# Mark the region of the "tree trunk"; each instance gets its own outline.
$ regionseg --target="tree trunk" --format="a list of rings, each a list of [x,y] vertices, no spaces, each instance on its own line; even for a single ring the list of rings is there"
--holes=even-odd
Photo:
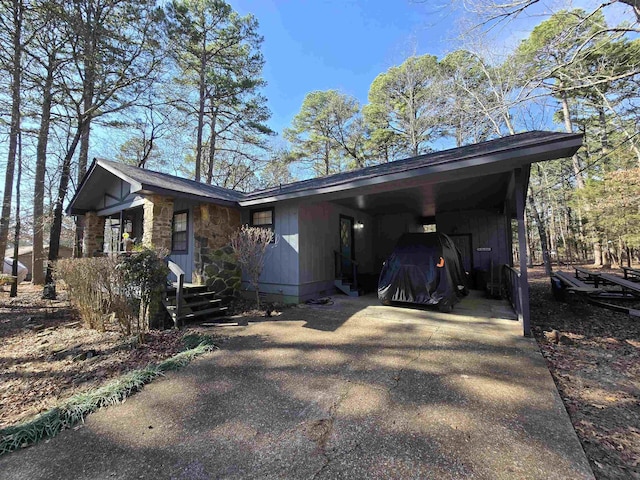
[[[206,34],[203,38],[202,50],[199,67],[199,93],[198,116],[196,147],[195,172],[194,179],[199,183],[201,176],[202,149],[203,143],[204,117],[205,113],[206,89],[206,68],[207,64],[206,53]]]
[[[81,182],[87,170],[91,125],[93,114],[96,84],[96,58],[95,54],[100,28],[92,3],[89,3],[82,26],[82,61],[84,73],[82,84],[82,112],[84,120],[80,140],[77,175],[77,185]],[[84,227],[84,216],[78,216],[75,222],[75,238],[74,257],[82,257],[82,251]]]
[[[529,234],[527,233],[525,236],[527,261],[527,265],[529,268],[533,268],[533,254],[531,244],[531,240]],[[527,216],[524,216],[525,232],[530,232],[529,231],[529,222]]]
[[[567,97],[566,92],[561,92],[561,101],[565,127],[567,133],[573,133],[573,126],[570,114],[570,111]],[[584,187],[584,179],[583,174],[578,155],[574,154],[572,157],[572,164],[577,186],[580,189]]]
[[[19,135],[17,164],[18,169],[16,187],[16,201],[15,212],[16,218],[14,238],[14,247],[12,267],[12,275],[15,277],[11,286],[10,293],[10,297],[17,297],[18,277],[18,261],[19,251],[20,229],[21,222],[20,219],[20,208],[21,196],[20,187],[22,168],[22,155],[21,136]]]
[[[11,95],[12,99],[11,112],[11,120],[7,161],[2,209],[0,220],[0,253],[3,257],[6,249],[9,227],[17,150],[21,121],[21,88],[22,70],[21,66],[22,50],[22,31],[23,9],[22,0],[13,0],[12,5],[13,23],[12,42],[13,40]]]
[[[34,201],[33,210],[34,214],[33,235],[32,270],[32,280],[33,284],[40,285],[44,284],[44,263],[45,259],[44,254],[44,202],[47,148],[50,128],[51,108],[53,96],[52,92],[53,84],[53,63],[56,61],[50,57],[47,69],[47,73],[42,92],[43,99],[40,124],[36,152],[36,166],[34,182]]]
[[[602,252],[601,244],[599,242],[595,242],[593,245],[594,259],[593,266],[596,267],[602,267],[603,265]]]
[[[535,200],[533,193],[530,188],[529,193],[529,203],[535,219],[540,239],[543,259],[546,274],[551,275],[552,271],[549,254],[546,237],[547,237],[545,225],[542,222]]]
[[[67,193],[71,170],[71,162],[80,139],[83,128],[82,121],[77,128],[73,139],[63,161],[61,172],[61,177],[54,209],[53,219],[50,231],[48,261],[45,278],[45,284],[49,285],[54,283],[53,274],[53,262],[58,258],[63,215],[63,203]],[[55,291],[51,292],[51,290],[47,291],[47,286],[45,286],[45,295],[48,293],[55,298]]]
[[[214,112],[215,107],[213,104],[213,97],[210,100],[211,105],[210,105],[212,113],[211,122],[211,135],[209,145],[209,162],[207,171],[206,184],[212,184],[214,162],[215,158],[216,150],[216,130],[217,116]]]

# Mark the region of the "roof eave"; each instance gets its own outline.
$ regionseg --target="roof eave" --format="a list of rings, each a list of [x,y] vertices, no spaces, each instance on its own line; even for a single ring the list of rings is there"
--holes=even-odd
[[[97,158],[94,158],[90,167],[85,174],[76,192],[65,210],[66,215],[82,215],[89,211],[88,209],[74,208],[74,204],[82,192],[88,180],[97,166],[99,166],[115,176],[129,183],[131,187],[130,192],[134,193],[142,189],[142,185],[138,182],[129,177],[118,170],[113,168],[109,165]]]
[[[147,194],[159,194],[196,201],[204,203],[210,203],[225,206],[238,207],[239,205],[238,201],[224,199],[185,192],[178,191],[145,184],[142,184],[140,189],[134,193]]]
[[[418,176],[424,176],[467,168],[488,165],[509,159],[514,160],[519,158],[524,160],[521,165],[552,159],[544,158],[529,161],[525,160],[532,157],[543,157],[544,152],[561,151],[565,153],[554,158],[565,158],[574,154],[582,145],[582,133],[560,138],[550,139],[531,145],[508,148],[477,156],[413,168],[398,172],[344,182],[324,187],[314,188],[287,193],[247,199],[238,201],[240,206],[245,207],[286,200],[333,193],[340,191],[356,189],[395,181],[399,181]],[[553,149],[547,148],[553,144]],[[519,152],[513,156],[514,151]]]

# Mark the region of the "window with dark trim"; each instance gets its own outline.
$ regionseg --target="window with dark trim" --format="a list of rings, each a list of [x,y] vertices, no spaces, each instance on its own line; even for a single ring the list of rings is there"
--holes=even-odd
[[[173,213],[172,230],[172,252],[186,253],[188,249],[188,211],[178,211]]]
[[[264,209],[256,210],[250,210],[250,226],[255,227],[259,227],[269,229],[275,234],[275,212],[273,207]]]

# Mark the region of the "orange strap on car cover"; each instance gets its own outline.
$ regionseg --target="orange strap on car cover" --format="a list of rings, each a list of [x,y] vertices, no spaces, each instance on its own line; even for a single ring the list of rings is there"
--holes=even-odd
[[[438,264],[437,263],[437,267],[442,268],[444,266],[445,262],[443,257],[440,257],[440,260]]]

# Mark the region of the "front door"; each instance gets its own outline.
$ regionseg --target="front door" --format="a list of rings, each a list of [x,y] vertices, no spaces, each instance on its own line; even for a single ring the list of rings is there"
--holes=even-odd
[[[461,254],[463,266],[466,272],[471,273],[473,266],[473,260],[472,243],[471,234],[450,234],[449,236],[460,252]]]
[[[351,217],[340,215],[340,223],[339,227],[340,235],[340,251],[342,276],[352,280],[352,260],[355,260],[354,239],[353,230],[354,232],[354,219]]]

